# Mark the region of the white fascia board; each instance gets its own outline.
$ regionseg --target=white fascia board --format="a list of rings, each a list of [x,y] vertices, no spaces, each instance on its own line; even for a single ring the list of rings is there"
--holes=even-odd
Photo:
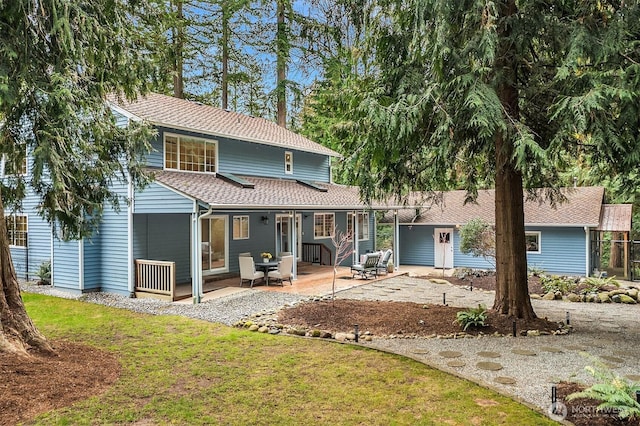
[[[107,102],[108,106],[115,111],[120,114],[121,114],[127,118],[132,121],[138,122],[142,122],[144,120],[140,117],[134,114],[112,102],[108,101]]]

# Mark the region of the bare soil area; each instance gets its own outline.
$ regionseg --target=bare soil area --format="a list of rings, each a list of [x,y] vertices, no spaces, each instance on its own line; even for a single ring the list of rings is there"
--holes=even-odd
[[[57,357],[33,353],[27,358],[9,354],[0,354],[0,396],[0,425],[14,425],[21,422],[26,422],[41,413],[71,405],[76,402],[101,393],[114,383],[120,374],[120,364],[112,354],[87,346],[64,341],[51,342],[57,352]]]

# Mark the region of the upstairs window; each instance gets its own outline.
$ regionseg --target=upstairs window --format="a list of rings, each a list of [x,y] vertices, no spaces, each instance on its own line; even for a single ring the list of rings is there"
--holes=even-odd
[[[285,162],[284,160],[285,168],[285,174],[293,174],[293,156],[292,152],[286,150],[285,155]]]
[[[27,247],[27,215],[10,215],[5,217],[9,242],[10,246]]]
[[[201,139],[183,136],[171,135],[165,135],[164,141],[165,161],[165,169],[199,172],[215,173],[217,170],[217,142]]]
[[[357,214],[358,241],[369,240],[369,212],[358,212]],[[348,213],[347,218],[347,232],[350,236],[354,234],[354,228],[353,230],[354,220],[353,222],[354,214],[352,213]]]
[[[334,213],[314,213],[314,238],[318,239],[323,238],[331,238],[333,234],[334,228],[335,218]]]

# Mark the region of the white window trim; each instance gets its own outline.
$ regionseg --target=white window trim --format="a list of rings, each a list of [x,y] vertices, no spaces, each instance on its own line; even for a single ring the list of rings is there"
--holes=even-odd
[[[284,168],[285,174],[292,175],[293,173],[293,153],[290,151],[285,151],[285,157]],[[289,159],[289,161],[287,161],[287,160],[287,155]]]
[[[538,250],[536,251],[531,251],[527,250],[526,253],[529,254],[541,254],[541,248],[542,244],[541,237],[541,232],[539,231],[525,231],[525,239],[526,241],[526,236],[531,235],[535,235],[537,236],[538,246]]]
[[[314,240],[323,239],[327,239],[332,238],[333,235],[321,236],[316,235],[316,217],[322,215],[323,217],[330,216],[332,217],[333,221],[333,227],[335,227],[335,213],[331,212],[332,213],[314,213],[314,220],[313,224],[314,232]],[[323,231],[325,228],[324,223],[323,225]]]
[[[163,135],[163,145],[162,160],[163,170],[184,172],[187,173],[198,173],[215,174],[219,169],[219,144],[217,140],[204,138],[197,136],[193,136],[175,133],[164,132]],[[208,172],[206,171],[202,172],[198,171],[180,170],[180,138],[191,138],[199,140],[203,142],[210,143],[214,144],[215,148],[215,168],[216,172]],[[177,147],[177,156],[176,160],[177,168],[166,168],[166,140],[167,136],[177,138],[178,142]]]
[[[13,223],[15,227],[15,218],[18,217],[24,217],[26,221],[26,232],[25,245],[17,245],[11,243],[15,241],[15,232],[14,234],[14,238],[13,240],[9,240],[9,246],[12,248],[26,249],[28,246],[28,238],[29,220],[28,215],[22,214],[6,214],[5,212],[5,224],[6,222],[6,218],[10,217],[14,217]],[[7,234],[7,238],[9,238],[8,231],[8,229],[6,230]]]
[[[233,240],[245,240],[250,239],[250,219],[248,215],[237,215],[232,217],[232,232]],[[242,224],[245,220],[247,224],[247,236],[240,235],[242,234]],[[240,227],[240,233],[239,231],[240,236],[236,237],[235,233],[236,219]]]
[[[369,231],[370,226],[369,219],[370,221],[369,212],[358,212],[357,215],[358,218],[362,216],[363,218],[362,223],[367,223],[367,233],[365,236],[363,233],[363,238],[358,237],[358,241],[368,241],[370,238],[370,229]],[[347,215],[348,225],[349,223],[353,224],[353,220],[354,214],[348,211]],[[362,233],[363,226],[358,226],[359,233]],[[347,231],[349,227],[347,224]],[[366,216],[366,222],[365,219],[365,214]],[[350,242],[352,239],[350,237]]]
[[[3,153],[0,159],[0,178],[3,178],[9,176],[21,176],[25,177],[29,175],[29,159],[27,155],[25,153],[25,159],[24,157],[25,165],[25,172],[23,173],[11,174],[5,174],[6,169],[7,155]]]

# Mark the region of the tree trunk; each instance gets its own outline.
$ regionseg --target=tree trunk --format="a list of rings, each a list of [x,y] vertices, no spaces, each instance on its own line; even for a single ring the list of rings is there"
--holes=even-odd
[[[288,59],[289,50],[285,19],[285,0],[277,0],[277,32],[276,36],[277,56],[277,83],[276,87],[277,109],[277,124],[282,127],[286,127],[286,118],[287,114],[286,107],[286,66]]]
[[[179,0],[176,3],[176,26],[174,34],[174,74],[173,79],[174,85],[174,97],[184,99],[183,62],[184,38],[184,30],[183,1]]]
[[[228,109],[228,102],[229,82],[228,73],[229,51],[229,41],[230,37],[229,18],[230,13],[229,8],[230,7],[226,2],[222,2],[222,38],[221,42],[222,46],[222,66],[221,89],[222,109]]]
[[[503,132],[498,132],[495,138],[496,172],[495,189],[496,253],[496,289],[494,309],[503,314],[519,318],[531,319],[536,317],[531,304],[528,289],[524,218],[523,178],[513,163],[513,141]],[[515,120],[519,119],[518,91],[515,86],[517,65],[514,51],[509,39],[511,31],[508,23],[502,25],[498,50],[497,69],[504,73],[497,89],[498,95],[509,119]],[[518,12],[514,0],[508,0],[503,7],[503,20],[507,21]]]
[[[27,350],[32,348],[43,352],[54,353],[53,349],[41,333],[36,328],[26,312],[20,293],[20,289],[10,253],[3,203],[0,198],[0,276],[2,287],[0,294],[0,353],[9,352],[27,355]]]

